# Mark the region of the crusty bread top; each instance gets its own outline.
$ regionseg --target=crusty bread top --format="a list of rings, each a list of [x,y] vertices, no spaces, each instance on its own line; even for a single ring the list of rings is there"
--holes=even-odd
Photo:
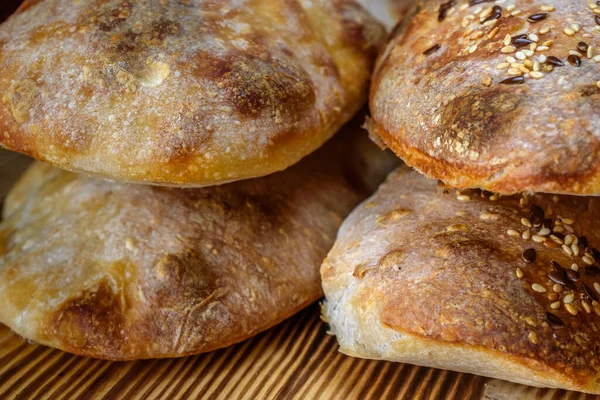
[[[363,139],[342,134],[300,163],[280,173],[225,185],[195,189],[168,188],[110,182],[68,172],[38,162],[30,169],[7,199],[5,211],[6,219],[0,225],[0,321],[28,339],[77,354],[108,359],[133,359],[183,356],[226,346],[251,336],[283,320],[321,296],[319,266],[333,243],[337,229],[346,215],[390,171],[387,161],[396,157],[372,151],[376,147],[361,133]]]
[[[202,186],[265,175],[286,168],[321,145],[366,102],[369,77],[378,46],[383,38],[383,29],[353,0],[234,0],[136,1],[114,0],[26,0],[18,12],[0,27],[0,145],[72,171],[81,171],[125,181],[184,186]]]
[[[462,188],[475,187],[508,194],[526,191],[600,195],[600,73],[599,6],[595,2],[559,0],[551,2],[536,0],[521,0],[498,3],[464,0],[436,1],[420,1],[417,14],[398,27],[389,45],[378,61],[371,90],[370,105],[372,116],[370,133],[391,148],[409,164],[430,177],[443,180],[449,186]],[[570,64],[568,57],[575,63],[580,59],[580,67]],[[511,78],[513,84],[501,83]]]
[[[469,372],[487,375],[498,365],[504,365],[503,378],[539,385],[547,385],[600,393],[600,353],[600,253],[592,247],[600,245],[600,198],[592,197],[541,195],[501,197],[477,190],[447,193],[433,181],[403,169],[393,174],[372,197],[352,212],[341,227],[336,243],[322,266],[323,287],[327,297],[326,316],[342,341],[342,350],[364,356],[375,354],[384,359],[414,359],[420,357],[429,364],[450,368],[459,364]],[[459,360],[452,355],[466,350],[487,354],[484,365],[467,368],[469,360]],[[446,345],[445,358],[432,360],[427,355],[427,341],[436,346]],[[376,342],[383,327],[392,329],[398,333],[389,343]],[[530,373],[525,375],[505,369],[511,362]],[[424,341],[423,354],[409,354],[419,340]],[[417,339],[403,345],[400,340],[406,335]]]

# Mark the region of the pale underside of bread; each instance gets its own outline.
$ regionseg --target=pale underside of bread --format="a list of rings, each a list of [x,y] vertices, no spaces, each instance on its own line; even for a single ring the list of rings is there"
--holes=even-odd
[[[437,1],[421,1],[406,20],[398,26],[376,65],[370,96],[371,121],[369,127],[371,134],[394,151],[410,165],[432,178],[443,180],[449,187],[466,188],[475,187],[506,194],[528,191],[588,195],[600,194],[600,93],[598,66],[582,48],[591,47],[590,56],[595,57],[600,44],[595,28],[597,14],[584,2],[562,0],[553,3],[554,10],[544,12],[549,16],[537,22],[529,22],[528,17],[542,12],[547,3],[539,0],[520,0],[513,4],[518,15],[511,15],[505,4],[484,3],[468,6],[468,0],[459,0],[442,16],[444,7]],[[522,57],[530,61],[527,70],[542,74],[536,78],[527,75],[523,84],[500,84],[504,80],[516,77]],[[527,56],[531,44],[511,44],[517,35],[530,35],[522,40],[536,40],[540,49]],[[500,17],[483,23],[487,8],[500,7]],[[567,59],[573,51],[580,53],[580,67],[572,65]],[[548,61],[535,66],[543,57],[560,59],[564,66],[551,65]],[[573,24],[579,25],[571,37],[563,32]],[[482,14],[475,14],[477,7]]]
[[[286,171],[259,178],[206,188],[190,189],[168,188],[116,183],[67,172],[39,162],[28,171],[7,199],[0,231],[0,321],[25,338],[80,355],[116,360],[175,357],[208,351],[241,341],[283,320],[320,297],[319,266],[333,243],[336,232],[343,219],[359,201],[365,198],[393,167],[395,156],[381,153],[362,132],[334,138],[320,150]]]
[[[383,28],[353,0],[319,0],[167,1],[154,0],[135,2],[88,0],[26,0],[17,13],[0,26],[0,145],[71,171],[83,172],[122,181],[178,186],[203,186],[260,176],[284,169],[321,146],[366,102],[370,73],[384,34]]]
[[[593,197],[542,195],[498,197],[476,190],[445,193],[436,183],[404,168],[392,174],[376,193],[352,212],[340,229],[336,243],[321,267],[322,283],[326,298],[324,316],[338,340],[342,352],[359,357],[390,360],[461,371],[532,385],[599,393],[600,306],[599,299],[600,268],[593,257],[586,255],[600,240],[597,228],[600,220],[598,199]],[[526,228],[522,220],[530,221],[534,206],[542,208],[546,221],[554,221],[553,235],[564,244],[571,229],[577,237],[587,237],[589,250],[578,244],[579,255],[569,254],[552,236],[539,234],[542,227]],[[548,276],[554,271],[553,261],[563,268],[557,270],[565,273],[577,264],[579,279],[573,282],[574,290],[558,284]],[[533,263],[526,262],[522,252],[530,248],[535,250],[536,258]],[[520,236],[529,229],[529,240]],[[557,300],[559,307],[551,307]]]

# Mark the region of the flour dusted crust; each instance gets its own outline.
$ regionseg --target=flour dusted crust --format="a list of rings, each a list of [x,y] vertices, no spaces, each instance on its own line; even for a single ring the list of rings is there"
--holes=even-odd
[[[599,246],[600,199],[596,197],[542,195],[502,197],[478,190],[444,191],[436,182],[401,168],[389,177],[375,195],[356,208],[342,225],[336,243],[321,268],[325,296],[324,314],[344,353],[360,357],[390,360],[472,373],[531,385],[600,393],[600,302],[600,253],[594,246]]]
[[[180,186],[203,186],[265,175],[291,166],[331,137],[364,103],[373,62],[384,31],[354,0],[224,0],[141,1],[119,0],[26,0],[17,13],[0,27],[0,145],[69,170],[89,173],[124,181]]]
[[[336,232],[343,219],[386,175],[395,158],[381,152],[361,133],[359,137],[343,134],[300,163],[282,172],[263,177],[214,187],[191,189],[168,188],[110,182],[68,172],[38,162],[29,170],[6,200],[5,219],[0,225],[0,321],[28,339],[80,355],[116,360],[183,356],[212,350],[243,340],[285,319],[321,296],[319,266],[333,243]]]
[[[392,149],[410,165],[430,177],[443,180],[449,186],[461,188],[476,187],[507,194],[525,191],[595,195],[600,194],[600,86],[598,18],[600,7],[594,2],[561,0],[557,1],[521,0],[497,3],[463,0],[439,1],[420,1],[409,19],[398,26],[376,68],[370,98],[372,117],[369,126],[372,136]],[[569,56],[579,57],[580,67],[574,66],[568,60]],[[556,57],[563,65],[552,64],[550,57]],[[522,84],[501,84],[508,79]]]

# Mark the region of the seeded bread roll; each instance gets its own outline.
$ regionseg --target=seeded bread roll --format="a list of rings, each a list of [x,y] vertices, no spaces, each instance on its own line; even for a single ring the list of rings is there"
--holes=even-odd
[[[179,186],[204,186],[265,175],[288,167],[323,144],[366,102],[369,80],[375,56],[384,36],[384,29],[353,0],[226,0],[220,1],[26,0],[18,12],[0,27],[0,146],[38,158],[61,168],[124,181]]]
[[[430,177],[443,180],[449,187],[485,189],[506,194],[528,191],[596,195],[600,194],[600,110],[599,38],[600,6],[593,2],[559,0],[551,3],[535,0],[521,0],[498,4],[469,0],[446,1],[420,1],[417,14],[399,26],[377,64],[370,95],[371,120],[367,126],[375,140],[393,150],[411,166]]]
[[[381,153],[361,132],[360,137],[343,135],[297,165],[281,173],[225,185],[198,189],[165,188],[109,182],[60,170],[43,163],[35,163],[7,199],[4,222],[0,226],[0,321],[28,339],[80,355],[115,360],[185,356],[223,347],[242,340],[270,327],[318,299],[322,295],[319,276],[319,266],[333,243],[338,226],[355,205],[369,194],[369,189],[383,180],[395,158]]]
[[[542,195],[502,197],[478,190],[445,193],[441,187],[417,173],[400,169],[389,178],[372,197],[352,212],[340,229],[336,243],[321,267],[322,283],[326,297],[323,312],[344,353],[357,357],[390,360],[472,373],[530,385],[600,393],[600,306],[599,302],[600,280],[599,253],[593,246],[600,246],[600,199],[592,197]]]

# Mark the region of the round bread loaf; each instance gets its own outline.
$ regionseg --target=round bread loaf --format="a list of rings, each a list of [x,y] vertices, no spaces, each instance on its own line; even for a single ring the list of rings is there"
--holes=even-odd
[[[401,169],[391,175],[378,192],[356,209],[341,226],[337,241],[321,268],[325,299],[323,312],[344,353],[359,357],[389,360],[472,373],[530,385],[600,393],[600,266],[600,252],[593,247],[600,245],[600,199],[596,197],[542,195],[502,197],[478,190],[449,192],[415,172]]]
[[[68,170],[98,175],[116,180],[178,186],[203,186],[266,175],[292,165],[324,143],[366,102],[370,73],[385,31],[353,0],[234,0],[138,1],[112,0],[26,0],[19,11],[0,26],[0,146],[23,153]]]
[[[600,195],[600,51],[600,6],[594,2],[559,0],[550,3],[537,0],[521,0],[495,4],[478,0],[420,1],[417,13],[397,27],[387,48],[377,63],[370,95],[371,120],[369,130],[374,139],[391,148],[410,165],[430,177],[442,180],[450,187],[485,189],[506,194],[528,191],[573,194]]]
[[[385,155],[364,136],[356,137],[342,135],[300,163],[282,172],[259,178],[213,187],[193,189],[166,188],[109,182],[64,171],[42,163],[34,164],[6,200],[5,219],[0,225],[0,321],[28,339],[80,355],[116,360],[183,356],[220,348],[245,339],[285,319],[322,296],[318,269],[331,246],[343,218],[383,180],[396,158],[392,155]]]

